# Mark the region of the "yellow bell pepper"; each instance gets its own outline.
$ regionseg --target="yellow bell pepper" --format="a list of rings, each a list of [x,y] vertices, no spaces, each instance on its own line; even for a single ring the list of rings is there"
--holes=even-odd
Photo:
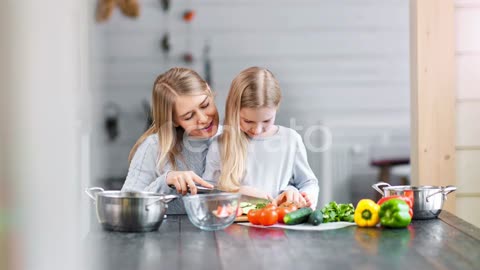
[[[379,221],[379,214],[380,206],[373,201],[374,200],[367,199],[363,199],[358,202],[354,215],[354,220],[356,224],[360,227],[372,227],[376,226]]]

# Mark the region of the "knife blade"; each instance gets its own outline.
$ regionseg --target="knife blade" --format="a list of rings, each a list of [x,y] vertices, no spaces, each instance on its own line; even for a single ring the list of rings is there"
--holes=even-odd
[[[212,188],[209,188],[197,185],[196,186],[197,190],[197,194],[203,194],[218,193],[223,192],[222,190],[218,189],[217,185]],[[170,188],[174,189],[177,188],[173,185],[169,185]],[[190,193],[190,187],[188,187],[188,191],[186,192]]]
[[[219,193],[223,192],[222,190],[218,189],[217,185],[212,188],[209,188],[201,186],[196,186],[197,188],[197,194],[204,194],[215,193]]]

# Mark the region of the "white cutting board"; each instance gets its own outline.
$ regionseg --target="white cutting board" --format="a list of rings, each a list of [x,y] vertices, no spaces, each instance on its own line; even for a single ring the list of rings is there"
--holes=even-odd
[[[283,224],[277,224],[270,226],[254,225],[248,222],[243,222],[245,223],[235,223],[237,224],[245,226],[255,227],[260,228],[278,228],[296,230],[322,231],[323,230],[331,230],[343,228],[350,226],[355,226],[356,224],[357,223],[349,222],[339,222],[323,223],[317,226],[314,226],[310,224],[287,225]]]

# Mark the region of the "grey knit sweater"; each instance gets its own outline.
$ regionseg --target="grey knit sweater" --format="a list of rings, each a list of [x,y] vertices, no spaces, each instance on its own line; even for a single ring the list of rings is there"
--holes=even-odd
[[[157,167],[157,163],[159,151],[159,147],[158,136],[155,134],[148,137],[138,148],[130,164],[128,174],[121,191],[147,191],[165,194],[177,194],[176,190],[169,187],[166,183],[166,176],[168,172],[172,170],[171,164],[167,163],[165,167],[161,170]],[[207,139],[197,139],[184,137],[182,145],[181,158],[176,159],[178,171],[192,171],[201,177],[204,171],[206,155],[209,147],[214,138],[220,134],[222,128],[219,128],[217,133],[214,137]],[[169,203],[167,213],[172,214],[186,214],[181,197]]]

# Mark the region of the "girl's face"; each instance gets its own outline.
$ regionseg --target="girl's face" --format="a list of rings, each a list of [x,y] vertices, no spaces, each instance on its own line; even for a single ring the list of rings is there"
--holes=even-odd
[[[269,107],[263,107],[261,108],[242,108],[240,111],[240,126],[241,130],[247,134],[250,138],[259,137],[265,137],[273,135],[276,131],[274,123],[276,115],[277,108]]]
[[[207,95],[201,95],[187,96],[185,95],[176,97],[174,121],[176,125],[182,127],[186,132],[186,134],[192,137],[205,138],[211,138],[217,133],[219,120],[218,112],[212,97]]]

